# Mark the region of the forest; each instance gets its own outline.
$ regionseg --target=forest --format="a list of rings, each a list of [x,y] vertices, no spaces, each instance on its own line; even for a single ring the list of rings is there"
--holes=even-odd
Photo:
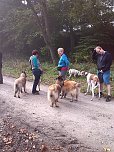
[[[64,47],[65,51],[69,56],[72,62],[89,61],[91,54],[91,52],[96,45],[100,45],[106,50],[110,51],[114,59],[114,15],[113,0],[1,0],[0,3],[0,50],[5,56],[9,55],[12,56],[25,58],[31,55],[31,50],[36,49],[40,51],[42,61],[49,60],[56,64],[57,60],[57,51],[56,51],[58,47]]]

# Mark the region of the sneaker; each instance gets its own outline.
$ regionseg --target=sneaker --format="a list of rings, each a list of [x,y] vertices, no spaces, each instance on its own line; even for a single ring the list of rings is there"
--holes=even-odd
[[[111,100],[111,96],[109,94],[106,98],[106,102],[112,101]]]
[[[31,93],[34,95],[39,95],[39,91],[35,91],[37,92]]]

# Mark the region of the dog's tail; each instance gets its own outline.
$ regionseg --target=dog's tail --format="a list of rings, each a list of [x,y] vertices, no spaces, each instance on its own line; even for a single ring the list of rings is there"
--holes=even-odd
[[[54,100],[54,96],[55,98],[53,91],[48,91],[48,92],[47,96],[49,101],[52,100]]]
[[[52,98],[54,96],[52,92],[50,94],[50,98]]]
[[[19,87],[17,83],[16,85],[14,82],[14,90],[18,90]]]

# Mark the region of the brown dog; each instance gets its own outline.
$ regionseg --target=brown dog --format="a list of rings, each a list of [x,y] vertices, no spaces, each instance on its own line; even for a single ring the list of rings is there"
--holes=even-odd
[[[57,104],[59,96],[61,92],[61,89],[64,84],[64,80],[62,76],[58,76],[60,77],[56,78],[56,83],[48,87],[48,91],[47,95],[48,101],[52,102],[51,103],[50,105],[52,108],[55,103],[55,107],[58,107]]]
[[[75,97],[77,102],[80,91],[81,84],[74,81],[66,80],[64,82],[64,85],[61,90],[62,94],[61,98],[65,97],[63,98],[65,98],[68,93],[70,94],[72,98],[71,102],[75,101],[74,100],[74,96]]]
[[[20,98],[20,93],[24,92],[22,90],[23,87],[24,89],[25,94],[26,92],[25,88],[26,90],[26,77],[27,77],[25,72],[22,71],[22,72],[19,78],[15,80],[14,85],[14,97],[16,97],[17,92],[18,94],[18,98]]]

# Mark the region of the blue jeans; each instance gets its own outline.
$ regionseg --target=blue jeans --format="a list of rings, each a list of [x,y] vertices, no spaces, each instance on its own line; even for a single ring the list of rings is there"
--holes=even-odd
[[[39,82],[41,74],[41,70],[39,69],[33,69],[32,72],[35,78],[33,84],[32,93],[35,93],[36,91],[37,86]]]

